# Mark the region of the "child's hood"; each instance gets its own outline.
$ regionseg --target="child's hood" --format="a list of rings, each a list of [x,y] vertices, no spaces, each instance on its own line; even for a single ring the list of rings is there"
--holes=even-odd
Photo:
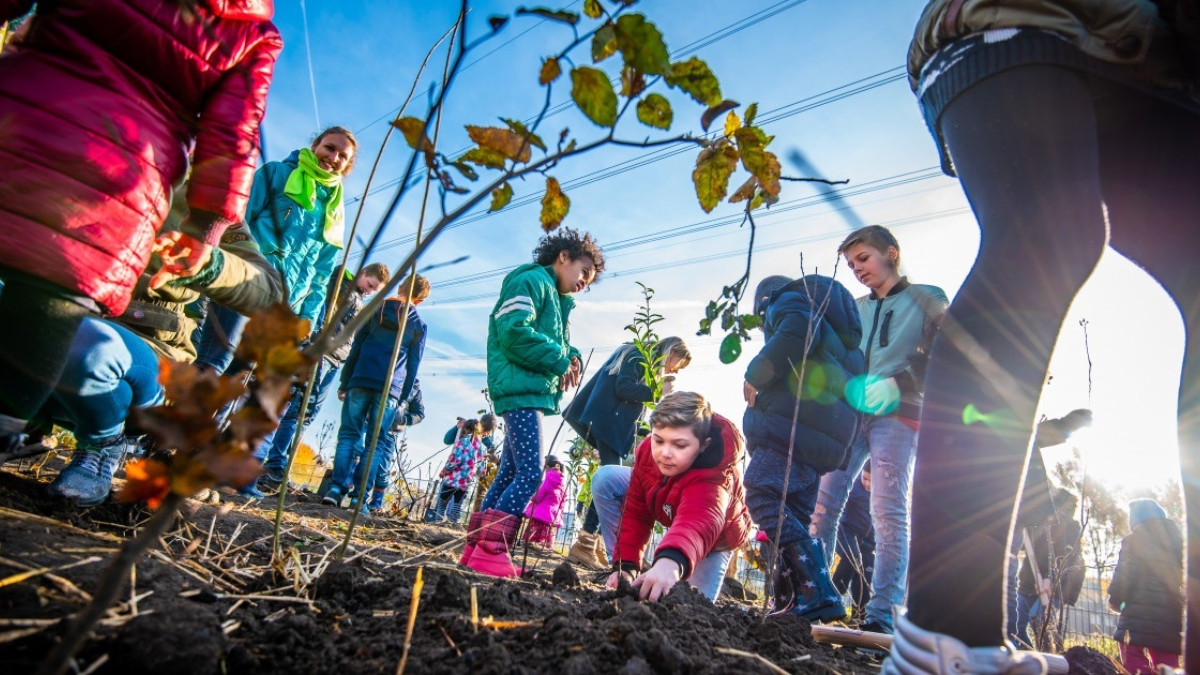
[[[772,307],[777,307],[788,301],[798,301],[813,310],[824,307],[824,320],[830,324],[847,350],[859,347],[862,337],[862,328],[857,304],[848,290],[839,282],[832,278],[821,275],[811,274],[784,285],[772,294],[767,310],[769,315]]]
[[[274,10],[273,0],[201,0],[211,13],[224,19],[246,21],[267,21],[272,18]]]

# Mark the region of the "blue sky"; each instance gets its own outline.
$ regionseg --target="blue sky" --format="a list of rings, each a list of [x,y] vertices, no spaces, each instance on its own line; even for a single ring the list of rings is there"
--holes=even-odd
[[[902,244],[905,271],[913,282],[936,284],[954,295],[978,251],[978,231],[957,181],[939,174],[937,154],[902,74],[910,34],[924,3],[917,0],[745,0],[737,2],[650,0],[635,7],[659,26],[676,57],[695,45],[720,79],[725,98],[759,105],[759,116],[788,175],[802,173],[785,159],[793,150],[802,152],[823,177],[848,180],[845,201],[861,221],[891,227]],[[667,317],[658,332],[684,336],[697,359],[678,377],[678,387],[704,393],[721,414],[740,421],[742,372],[762,341],[750,342],[738,363],[723,367],[716,358],[718,338],[694,336],[705,303],[742,274],[748,232],[738,227],[738,206],[722,205],[708,215],[699,208],[689,179],[697,150],[611,149],[577,157],[552,171],[573,201],[565,225],[591,231],[610,248],[606,276],[579,300],[572,322],[572,340],[597,368],[629,334],[624,332],[639,302],[637,280],[657,289],[653,308]],[[1107,256],[1065,322],[1042,407],[1051,417],[1091,404],[1097,424],[1081,441],[1095,476],[1128,487],[1156,484],[1177,470],[1174,418],[1183,324],[1166,295],[1145,275],[1116,254]],[[390,119],[405,97],[427,50],[453,23],[458,3],[306,0],[309,52],[299,2],[277,3],[276,21],[287,43],[276,70],[265,126],[269,159],[278,159],[311,140],[319,125],[341,124],[358,133],[361,153],[346,194],[359,196]],[[535,202],[483,218],[470,216],[435,242],[421,264],[471,256],[466,262],[429,273],[434,292],[420,311],[432,328],[420,375],[429,418],[408,433],[412,458],[441,466],[440,436],[458,415],[468,416],[484,406],[486,325],[504,271],[526,261],[540,234],[537,203],[542,182],[535,178],[514,185],[516,199],[533,196]],[[572,40],[570,28],[531,17],[515,17],[499,34],[468,56],[447,105],[440,146],[449,155],[469,147],[463,124],[493,125],[502,117],[529,120],[540,110],[545,90],[536,83],[541,60]],[[816,194],[826,188],[786,183],[778,205],[760,213],[752,284],[772,273],[833,272],[836,247],[854,222]],[[601,132],[573,108],[547,118],[540,130],[548,140],[566,127],[582,144]],[[382,236],[384,243],[414,235],[418,219],[421,190],[412,190]],[[467,31],[471,40],[486,33],[487,16],[512,13],[522,2],[475,2]],[[664,91],[676,111],[672,133],[699,132],[700,107],[671,91]],[[399,177],[409,149],[396,136],[383,157],[376,187]],[[423,116],[429,84],[439,77],[446,52],[436,53],[408,111]],[[366,199],[361,228],[372,233],[394,188],[390,186]],[[664,137],[630,118],[618,126],[618,136],[632,140]],[[410,246],[393,244],[370,258],[396,266]],[[1090,387],[1080,319],[1088,320],[1092,368]],[[553,104],[569,101],[569,78],[561,78],[552,93]],[[856,295],[866,292],[840,265],[835,274]],[[339,408],[332,396],[318,420],[336,420]],[[561,417],[547,418],[546,437],[553,436]],[[427,227],[439,214],[436,195],[430,203]],[[589,65],[586,47],[573,53],[578,65]],[[583,2],[554,5],[579,11]],[[314,442],[320,422],[311,428],[307,440]],[[684,235],[652,237],[684,228]]]

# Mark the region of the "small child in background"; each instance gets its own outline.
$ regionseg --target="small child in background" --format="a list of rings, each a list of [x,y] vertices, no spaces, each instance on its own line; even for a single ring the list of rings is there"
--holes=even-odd
[[[554,531],[561,527],[567,487],[562,472],[562,465],[554,455],[548,455],[545,464],[545,474],[541,485],[527,506],[524,513],[528,521],[524,537],[525,541],[548,548],[552,547]]]
[[[783,276],[772,276],[761,281],[755,295],[755,311],[761,318],[766,344],[747,367],[743,392],[747,405],[744,422],[751,459],[745,473],[747,505],[756,523],[775,543],[779,551],[774,587],[776,612],[790,612],[814,622],[845,619],[846,609],[830,578],[826,553],[820,540],[808,536],[822,474],[839,468],[847,458],[861,418],[845,397],[847,383],[866,372],[865,359],[858,346],[863,336],[858,308],[849,292],[832,278],[811,274],[795,281]],[[784,506],[780,523],[781,500]]]
[[[650,416],[651,435],[636,450],[633,468],[617,465],[601,466],[592,478],[593,500],[601,521],[601,532],[618,570],[609,577],[607,585],[615,589],[621,574],[630,575],[643,600],[658,601],[680,580],[686,580],[710,600],[716,599],[732,554],[746,541],[751,525],[744,499],[741,470],[744,441],[732,422],[714,413],[703,397],[693,392],[676,392],[663,397]],[[640,571],[643,554],[656,522],[667,527],[649,569]]]
[[[483,445],[481,440],[482,430],[478,420],[461,420],[461,429],[458,439],[439,476],[442,481],[435,515],[433,521],[440,521],[448,519],[452,522],[459,522],[461,504],[472,481],[483,469]]]
[[[870,513],[870,500],[871,480],[870,465],[866,464],[859,480],[855,482],[850,494],[838,528],[836,550],[839,560],[832,576],[833,583],[840,594],[845,594],[849,590],[855,613],[862,617],[870,597],[875,554],[875,540],[873,523]]]

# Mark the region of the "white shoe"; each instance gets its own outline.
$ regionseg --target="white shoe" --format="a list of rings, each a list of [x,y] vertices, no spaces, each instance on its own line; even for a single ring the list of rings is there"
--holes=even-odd
[[[883,675],[1043,675],[1049,672],[1046,659],[1037,652],[1015,652],[1005,647],[969,647],[952,637],[921,629],[907,619],[904,610],[898,609],[894,617],[895,632],[891,651],[882,668]]]

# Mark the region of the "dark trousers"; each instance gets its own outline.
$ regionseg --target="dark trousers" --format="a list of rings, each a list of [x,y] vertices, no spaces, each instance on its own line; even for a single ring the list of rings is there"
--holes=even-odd
[[[953,636],[972,646],[997,645],[1004,638],[1004,571],[1011,518],[1030,447],[1035,412],[1054,344],[1071,301],[1097,263],[1106,243],[1145,268],[1175,299],[1183,313],[1187,335],[1179,407],[1181,460],[1188,515],[1189,569],[1200,569],[1200,339],[1200,264],[1200,116],[1142,93],[1110,85],[1101,92],[1071,70],[1049,66],[1029,66],[1005,71],[974,84],[946,107],[940,125],[981,230],[979,257],[948,311],[929,366],[914,484],[909,617],[919,627]],[[1193,646],[1200,646],[1200,589],[1190,588],[1188,636]],[[971,404],[984,416],[982,423],[964,424],[964,410]],[[1200,672],[1200,649],[1192,649],[1186,669]]]
[[[598,513],[593,502],[589,501],[582,529],[589,534],[594,534],[599,530],[600,524]],[[621,457],[619,453],[611,448],[607,447],[605,443],[599,443],[597,450],[600,461],[600,466],[616,465],[621,463]]]

